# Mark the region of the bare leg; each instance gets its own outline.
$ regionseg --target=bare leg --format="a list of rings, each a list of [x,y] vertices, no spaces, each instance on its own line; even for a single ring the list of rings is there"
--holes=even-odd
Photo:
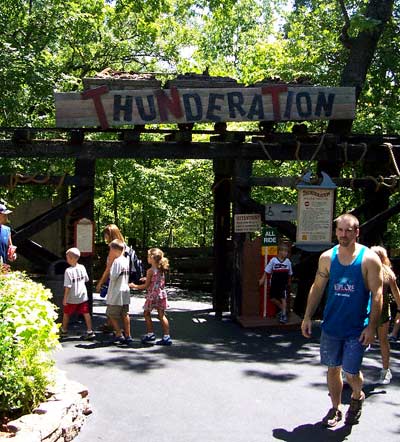
[[[378,335],[380,344],[380,348],[382,360],[382,367],[387,370],[389,368],[390,350],[390,346],[388,338],[389,322],[388,320],[387,322],[381,325],[378,329]]]
[[[124,333],[125,331],[125,336],[126,338],[130,336],[131,336],[130,325],[130,318],[129,314],[125,314],[122,318]]]
[[[164,310],[160,309],[158,309],[158,317],[161,323],[164,335],[169,335],[169,322],[165,314]]]
[[[328,389],[331,397],[332,406],[337,409],[341,406],[341,399],[343,387],[343,383],[341,375],[341,366],[337,367],[328,367],[327,378]]]
[[[271,301],[278,309],[282,311],[283,310],[282,301],[280,299],[272,298]]]
[[[398,337],[398,335],[400,328],[400,313],[397,313],[395,319],[394,324],[391,335],[392,336],[396,338]]]
[[[285,298],[282,298],[281,303],[282,308],[281,306],[281,308],[282,312],[286,314],[287,312],[287,302]]]
[[[151,312],[146,310],[144,312],[144,318],[145,320],[147,333],[154,333],[153,323],[151,317]]]
[[[83,313],[84,318],[87,328],[88,331],[92,331],[92,322],[91,317],[89,313],[85,313],[84,315]]]
[[[348,383],[351,387],[352,389],[352,393],[351,397],[354,399],[361,399],[364,397],[364,393],[362,392],[363,380],[363,376],[361,371],[359,371],[359,373],[355,375],[347,373],[346,374],[346,378]]]
[[[117,337],[121,337],[122,335],[120,325],[118,320],[114,318],[110,317],[109,316],[109,321],[111,324],[114,330],[116,338]]]
[[[63,315],[62,325],[62,329],[63,331],[67,331],[68,329],[68,325],[70,317],[71,316],[65,313]]]

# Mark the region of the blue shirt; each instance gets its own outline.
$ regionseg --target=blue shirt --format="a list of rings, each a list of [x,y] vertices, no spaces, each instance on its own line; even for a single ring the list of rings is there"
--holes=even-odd
[[[328,295],[323,317],[322,330],[329,335],[340,338],[355,337],[360,335],[362,331],[368,323],[370,297],[370,293],[365,285],[362,273],[362,261],[366,247],[362,245],[358,254],[351,264],[347,265],[343,265],[339,262],[338,251],[338,246],[335,246],[332,251]]]
[[[3,263],[7,263],[7,255],[9,242],[9,238],[11,234],[11,230],[8,226],[0,224],[0,256],[2,257]]]

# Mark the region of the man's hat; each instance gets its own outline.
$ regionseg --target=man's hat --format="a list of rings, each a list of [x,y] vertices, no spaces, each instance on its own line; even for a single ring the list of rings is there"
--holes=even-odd
[[[4,204],[0,204],[0,214],[4,214],[7,215],[11,213],[12,213],[12,211],[8,209],[7,208]]]

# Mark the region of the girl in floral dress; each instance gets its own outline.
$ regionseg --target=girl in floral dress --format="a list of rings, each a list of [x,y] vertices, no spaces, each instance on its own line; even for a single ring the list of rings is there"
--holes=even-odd
[[[146,299],[144,306],[144,316],[146,324],[147,333],[142,338],[142,344],[148,344],[155,343],[159,345],[171,345],[172,341],[170,335],[169,326],[169,322],[166,316],[165,311],[167,307],[167,294],[165,290],[165,273],[169,267],[168,259],[164,257],[164,253],[159,248],[153,248],[148,250],[147,262],[152,266],[147,271],[144,284],[129,284],[130,288],[141,290],[147,290]],[[151,314],[154,309],[157,310],[158,315],[163,331],[163,336],[161,340],[156,341]]]

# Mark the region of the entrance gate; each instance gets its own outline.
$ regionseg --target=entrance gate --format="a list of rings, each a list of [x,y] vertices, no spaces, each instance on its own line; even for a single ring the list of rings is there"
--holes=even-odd
[[[130,94],[125,90],[124,95],[109,91],[101,87],[79,98],[85,105],[91,104],[93,117],[102,128],[65,127],[61,128],[1,128],[0,158],[75,158],[75,176],[60,177],[36,177],[36,183],[46,178],[46,184],[58,184],[62,178],[64,186],[70,186],[72,190],[70,199],[26,224],[18,227],[14,233],[13,239],[20,253],[29,259],[42,263],[44,268],[59,258],[31,241],[30,237],[48,225],[68,215],[71,223],[81,218],[94,219],[95,161],[100,158],[115,158],[211,159],[214,167],[214,267],[213,306],[218,315],[227,310],[236,318],[241,314],[243,287],[243,245],[247,234],[232,231],[234,214],[258,213],[265,223],[265,207],[252,199],[250,193],[253,186],[296,187],[297,177],[252,177],[252,165],[255,160],[272,161],[294,161],[317,162],[319,172],[326,171],[337,186],[365,189],[365,201],[352,212],[366,220],[361,228],[364,244],[379,242],[388,220],[400,211],[400,202],[389,208],[389,197],[393,191],[397,191],[400,136],[344,134],[340,133],[308,134],[303,124],[296,124],[291,133],[276,133],[276,121],[296,119],[307,120],[319,115],[320,119],[349,118],[348,114],[333,113],[333,99],[328,90],[323,96],[317,94],[315,104],[306,92],[292,92],[287,86],[272,90],[266,85],[261,88],[260,98],[243,97],[242,89],[199,92],[193,91],[183,93],[171,88],[168,94],[155,90],[153,103],[159,112],[156,117],[177,123],[176,129],[149,129],[141,121],[129,128],[113,128],[108,127],[108,122],[130,115],[129,103],[141,103],[135,94],[130,102]],[[255,131],[229,131],[226,122],[238,117],[242,119],[257,118],[265,109],[263,105],[265,99],[270,100],[270,112]],[[350,163],[360,163],[373,172],[364,178],[340,178],[340,166]],[[294,242],[296,237],[296,225],[289,221],[267,221],[269,225]],[[194,128],[194,116],[204,114],[213,124],[212,130],[198,130]],[[94,133],[118,133],[118,140],[91,141],[87,135]],[[27,185],[25,177],[0,176],[0,185],[7,185],[14,180],[15,185]],[[145,141],[143,135],[151,132],[165,135],[163,141]],[[92,279],[92,256],[81,258]],[[104,94],[110,94],[103,107],[104,115],[99,115],[99,104],[103,103]],[[146,116],[151,106],[136,109],[141,116]],[[209,141],[195,141],[197,134],[209,137]],[[308,268],[303,277],[307,281],[307,273],[315,274],[315,268]],[[305,296],[305,289],[299,288],[298,297]],[[229,103],[224,111],[221,103]],[[48,139],[42,139],[45,131],[48,135]],[[298,113],[294,119],[292,109]],[[282,103],[281,94],[286,94]]]

